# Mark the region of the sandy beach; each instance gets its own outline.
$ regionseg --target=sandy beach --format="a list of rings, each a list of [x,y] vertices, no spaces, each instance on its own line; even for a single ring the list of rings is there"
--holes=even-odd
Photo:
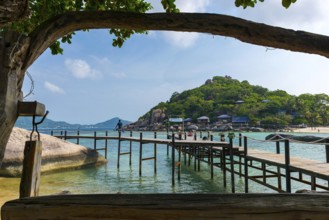
[[[329,135],[329,127],[309,127],[305,128],[293,129],[293,132],[304,133],[328,133]]]

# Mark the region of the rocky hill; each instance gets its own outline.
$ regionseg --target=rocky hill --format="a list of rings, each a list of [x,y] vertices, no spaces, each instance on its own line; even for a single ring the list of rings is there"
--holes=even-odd
[[[168,101],[159,103],[151,109],[136,122],[127,127],[130,129],[141,130],[162,130],[173,125],[172,123],[168,123],[170,118],[181,118],[187,120],[189,124],[194,124],[202,126],[206,129],[216,129],[221,126],[240,126],[270,128],[275,128],[284,127],[292,125],[327,125],[329,122],[329,96],[326,94],[302,94],[298,96],[288,94],[286,91],[280,90],[269,91],[269,89],[256,85],[252,85],[247,81],[240,81],[227,76],[216,76],[211,79],[206,80],[204,84],[199,87],[181,92],[182,93],[174,92]],[[207,117],[209,120],[206,126],[198,120],[203,117]]]

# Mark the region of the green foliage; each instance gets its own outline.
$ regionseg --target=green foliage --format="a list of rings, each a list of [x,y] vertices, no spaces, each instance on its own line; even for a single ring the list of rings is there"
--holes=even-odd
[[[30,33],[46,21],[54,17],[59,16],[65,12],[80,11],[98,11],[114,11],[125,12],[144,13],[152,9],[152,5],[144,0],[29,0],[29,6],[31,14],[27,19],[11,24],[11,26],[5,28],[10,28],[27,35]],[[112,45],[116,47],[122,47],[123,43],[134,34],[146,33],[145,31],[139,30],[110,29],[109,33],[115,36],[114,37]],[[52,45],[50,47],[52,54],[62,54],[63,50],[61,47],[61,43],[66,43],[71,44],[74,33],[71,33],[61,37],[63,38]],[[161,0],[161,4],[167,13],[178,13],[179,11],[175,4],[175,0]],[[235,5],[238,7],[242,6],[243,8],[254,7],[257,2],[264,2],[264,0],[235,0]],[[282,0],[282,5],[287,8],[292,4],[296,2],[296,0]],[[0,29],[1,32],[5,29]]]
[[[173,115],[176,117],[191,118],[195,120],[199,117],[204,115],[209,117],[212,122],[217,121],[218,116],[224,114],[235,116],[248,116],[251,122],[255,126],[259,124],[265,127],[276,127],[291,124],[328,125],[329,113],[329,96],[325,94],[318,94],[314,95],[308,94],[303,94],[299,96],[293,96],[282,90],[271,91],[258,85],[250,85],[248,81],[239,81],[227,76],[215,76],[212,80],[208,80],[205,84],[199,87],[179,93],[175,91],[168,102],[162,102],[147,113],[149,115],[152,110],[160,108],[165,111],[167,115]],[[244,102],[241,104],[237,104],[238,99]]]
[[[176,7],[175,2],[175,0],[161,0],[161,4],[162,2],[163,8],[167,11],[165,12],[172,13],[178,13],[179,11],[180,10]]]
[[[255,5],[258,1],[260,2],[264,2],[264,0],[235,0],[235,3],[236,7],[240,7],[240,6],[244,8],[245,10],[248,7],[254,7]],[[296,2],[298,0],[282,0],[282,6],[286,8],[289,8],[291,4]]]
[[[235,3],[236,7],[238,7],[242,6],[244,9],[248,7],[254,7],[257,2],[257,0],[236,0]],[[264,2],[264,0],[259,0],[260,2]]]
[[[296,2],[298,0],[282,0],[282,4],[285,8],[289,8],[289,7],[291,4]]]
[[[96,14],[98,10],[99,11],[106,11],[104,10],[126,12],[144,13],[152,8],[150,3],[146,2],[143,0],[46,0],[30,0],[29,3],[31,14],[29,18],[19,22],[12,24],[11,28],[27,35],[34,30],[44,22],[54,17],[70,11],[95,11]],[[113,40],[113,46],[121,47],[124,41],[129,38],[132,34],[137,33],[145,33],[144,31],[128,30],[112,29],[108,32],[116,37]],[[62,54],[63,52],[61,47],[61,43],[71,43],[74,32],[62,37],[62,39],[54,43],[50,48],[53,54]]]

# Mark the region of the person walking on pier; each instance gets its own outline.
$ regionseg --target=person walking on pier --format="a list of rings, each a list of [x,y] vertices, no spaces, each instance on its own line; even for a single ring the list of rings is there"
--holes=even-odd
[[[122,131],[122,123],[120,119],[119,120],[115,128],[117,131]]]

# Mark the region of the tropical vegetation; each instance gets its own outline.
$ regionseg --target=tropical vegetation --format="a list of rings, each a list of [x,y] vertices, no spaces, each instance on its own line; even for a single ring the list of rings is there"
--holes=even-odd
[[[160,109],[164,111],[168,117],[173,116],[173,117],[190,118],[195,122],[199,116],[208,116],[211,122],[217,121],[217,117],[224,114],[235,116],[248,116],[251,125],[265,127],[276,126],[299,125],[306,124],[310,126],[315,125],[328,125],[329,113],[329,96],[326,94],[302,94],[298,96],[289,94],[285,91],[281,90],[272,91],[259,85],[252,85],[246,80],[240,81],[227,76],[216,76],[211,79],[207,80],[204,84],[197,88],[184,91],[180,93],[174,92],[168,101],[160,103],[140,118],[143,119],[149,117],[154,109]]]

